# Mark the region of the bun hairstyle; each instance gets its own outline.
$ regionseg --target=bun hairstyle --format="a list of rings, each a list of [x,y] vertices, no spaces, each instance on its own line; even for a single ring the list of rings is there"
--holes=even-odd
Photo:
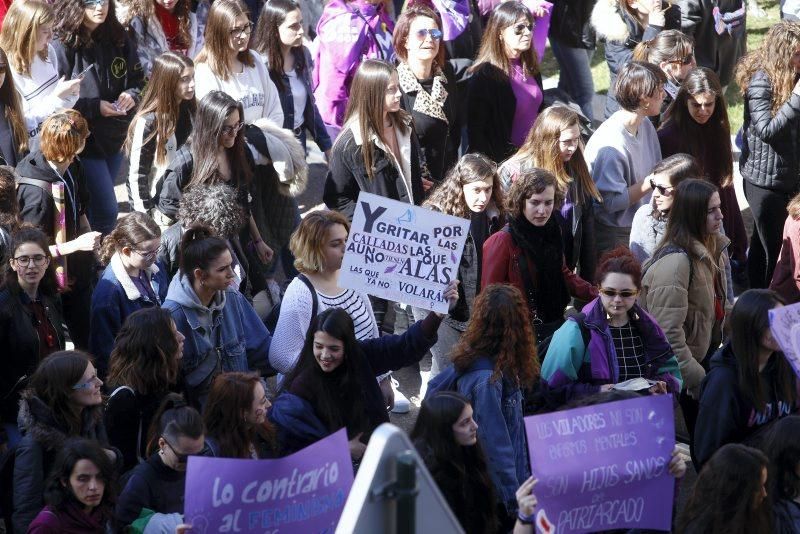
[[[107,265],[115,253],[126,247],[134,248],[136,244],[160,238],[161,234],[161,230],[155,222],[149,215],[139,212],[132,212],[119,220],[112,232],[105,237],[103,241],[99,256],[102,264]]]
[[[631,277],[637,289],[641,289],[641,277],[642,279],[641,265],[631,252],[629,248],[623,245],[620,245],[601,256],[596,273],[596,280],[598,284],[602,284],[602,282],[607,275],[613,273],[617,273],[627,275]]]
[[[55,163],[61,163],[72,160],[82,149],[90,132],[86,121],[77,110],[68,109],[50,115],[43,123],[40,136],[40,149],[46,160]]]
[[[218,237],[210,227],[202,225],[194,225],[186,230],[181,241],[179,267],[181,273],[187,276],[190,282],[194,282],[194,269],[207,270],[210,264],[223,253],[230,250],[226,240]]]

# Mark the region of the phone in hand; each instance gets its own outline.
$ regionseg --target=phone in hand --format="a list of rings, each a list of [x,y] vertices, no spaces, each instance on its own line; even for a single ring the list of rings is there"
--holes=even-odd
[[[90,69],[94,68],[95,64],[90,64],[88,67],[78,74],[77,74],[72,77],[73,81],[75,79],[81,79],[87,74]]]

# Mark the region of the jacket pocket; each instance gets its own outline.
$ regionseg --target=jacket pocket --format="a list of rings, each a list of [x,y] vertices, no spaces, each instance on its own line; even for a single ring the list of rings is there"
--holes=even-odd
[[[224,344],[222,351],[222,367],[225,372],[234,372],[232,371],[246,372],[249,370],[247,362],[245,345],[244,342],[237,339],[234,339]]]

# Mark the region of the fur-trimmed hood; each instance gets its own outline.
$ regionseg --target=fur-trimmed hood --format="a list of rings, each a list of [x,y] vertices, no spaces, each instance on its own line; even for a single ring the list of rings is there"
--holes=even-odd
[[[256,164],[272,164],[277,172],[281,184],[290,195],[296,196],[304,192],[308,179],[308,165],[305,158],[305,151],[303,147],[291,131],[277,126],[270,120],[266,118],[256,119],[253,125],[262,131],[263,137],[262,143],[251,137],[247,138],[254,150],[253,154]],[[269,159],[265,154],[269,153]]]
[[[619,0],[597,0],[591,15],[591,24],[598,36],[607,41],[617,42],[622,43],[626,41],[630,35],[630,30],[619,7]]]
[[[29,389],[22,391],[19,405],[18,424],[23,433],[30,436],[47,450],[56,450],[62,447],[65,442],[69,437],[66,429],[56,420],[55,415],[50,408]],[[103,444],[107,441],[104,429],[102,425],[102,405],[84,409],[81,433],[82,437],[100,440]]]

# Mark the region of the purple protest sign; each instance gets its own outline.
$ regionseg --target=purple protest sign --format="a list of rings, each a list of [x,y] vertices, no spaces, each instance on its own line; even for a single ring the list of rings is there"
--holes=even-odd
[[[187,468],[184,515],[186,523],[192,524],[192,534],[225,532],[263,532],[272,534],[309,533],[317,534],[334,532],[352,484],[353,476],[346,431],[342,430],[290,456],[274,460],[249,460],[197,457],[190,457]]]
[[[667,469],[675,442],[672,398],[667,395],[655,395],[536,416],[526,417],[525,422],[532,472],[539,481],[533,489],[538,501],[536,520],[537,532],[549,534],[581,533],[621,528],[643,528],[670,531],[674,488],[674,480]]]

